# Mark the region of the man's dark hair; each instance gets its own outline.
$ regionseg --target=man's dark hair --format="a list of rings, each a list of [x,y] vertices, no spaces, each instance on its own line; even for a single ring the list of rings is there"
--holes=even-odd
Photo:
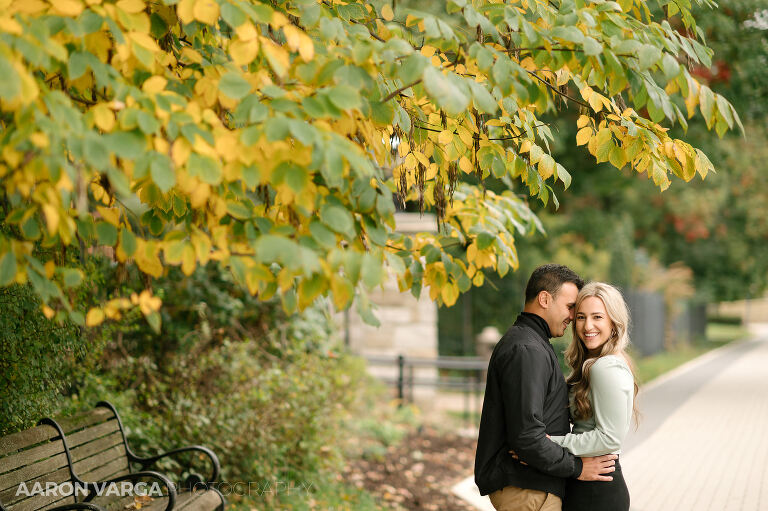
[[[553,264],[545,264],[535,269],[531,275],[527,284],[525,294],[525,304],[529,303],[535,299],[541,291],[546,291],[555,297],[564,283],[570,282],[576,285],[579,290],[584,286],[584,281],[572,270],[565,265]]]

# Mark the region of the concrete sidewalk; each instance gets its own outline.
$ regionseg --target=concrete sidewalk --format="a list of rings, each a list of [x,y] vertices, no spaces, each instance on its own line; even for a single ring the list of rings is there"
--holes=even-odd
[[[755,511],[768,509],[768,337],[762,331],[758,338],[730,345],[710,353],[644,387],[638,399],[643,415],[638,430],[630,434],[624,445],[621,463],[630,491],[633,511],[695,510],[700,511]]]

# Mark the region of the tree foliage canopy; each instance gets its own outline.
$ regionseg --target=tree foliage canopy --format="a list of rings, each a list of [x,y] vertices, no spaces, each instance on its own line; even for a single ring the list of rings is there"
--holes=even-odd
[[[567,107],[579,108],[577,145],[585,145],[596,160],[645,173],[663,191],[673,175],[686,181],[713,170],[705,154],[682,140],[671,138],[662,123],[684,125],[697,110],[719,135],[741,123],[731,104],[691,76],[690,65],[710,66],[712,56],[685,0],[662,1],[655,16],[643,0],[597,1],[573,0],[448,0],[440,16],[387,3],[349,0],[163,0],[5,0],[0,18],[0,96],[2,201],[7,228],[0,237],[0,285],[30,282],[45,303],[44,313],[93,325],[136,306],[158,328],[160,300],[151,291],[151,281],[176,264],[186,275],[213,260],[228,268],[249,291],[266,299],[279,292],[287,311],[305,307],[320,295],[328,294],[343,309],[358,295],[361,313],[371,319],[365,292],[381,283],[389,270],[397,274],[401,289],[418,293],[428,285],[430,298],[449,305],[473,285],[482,285],[484,268],[504,273],[518,265],[514,237],[540,227],[521,196],[555,201],[554,183],[571,184],[571,174],[549,154],[552,132],[542,118]],[[83,272],[64,263],[66,257],[41,258],[36,247],[63,250],[72,245],[83,255],[106,252],[122,264],[135,264],[147,277],[147,289],[131,296],[117,296],[84,314],[73,304],[68,289],[79,286]],[[437,211],[440,230],[407,237],[395,232],[393,194]],[[510,189],[498,194],[461,182],[470,173],[481,181],[490,176],[503,179]]]

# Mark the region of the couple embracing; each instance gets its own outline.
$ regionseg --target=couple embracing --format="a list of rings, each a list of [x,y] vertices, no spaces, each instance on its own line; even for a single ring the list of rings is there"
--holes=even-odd
[[[630,359],[627,353],[629,318],[628,308],[620,292],[611,285],[595,282],[585,284],[576,273],[563,265],[549,264],[536,269],[527,283],[524,310],[496,346],[490,359],[475,462],[475,481],[482,495],[488,495],[496,510],[628,511],[629,493],[621,473],[618,457],[622,442],[636,413],[634,401],[637,389]],[[567,382],[563,375],[549,338],[562,336],[572,322],[574,338],[564,354],[571,369]]]

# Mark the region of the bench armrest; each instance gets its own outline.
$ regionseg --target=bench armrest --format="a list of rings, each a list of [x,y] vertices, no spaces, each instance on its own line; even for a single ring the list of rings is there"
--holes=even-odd
[[[133,457],[132,460],[141,464],[142,470],[144,470],[150,467],[159,460],[166,457],[172,457],[181,453],[197,451],[207,455],[212,464],[212,473],[206,482],[216,482],[220,473],[220,464],[218,458],[214,452],[207,447],[195,445],[174,449],[164,453],[149,457]]]
[[[157,479],[165,486],[168,492],[168,504],[164,511],[171,511],[175,505],[177,493],[174,484],[167,478],[158,472],[150,471],[141,471],[134,473],[128,474],[110,479],[105,481],[93,482],[85,482],[90,493],[85,501],[89,501],[98,496],[96,492],[100,486],[118,482],[136,480],[147,477]]]

